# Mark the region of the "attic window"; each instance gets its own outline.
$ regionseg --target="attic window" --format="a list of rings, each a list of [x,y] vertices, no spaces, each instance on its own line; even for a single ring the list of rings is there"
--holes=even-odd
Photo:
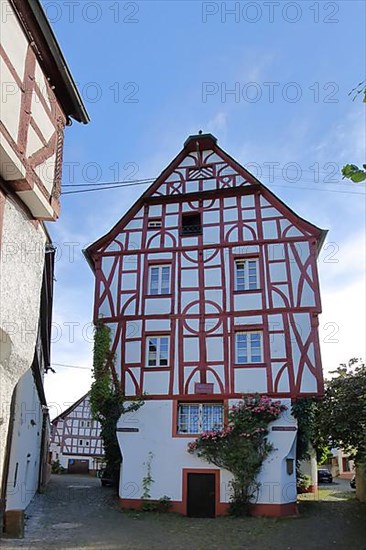
[[[198,235],[202,234],[201,213],[182,213],[181,235],[184,236]]]
[[[150,229],[161,228],[162,226],[162,220],[157,218],[156,219],[152,219],[148,220],[148,228]]]

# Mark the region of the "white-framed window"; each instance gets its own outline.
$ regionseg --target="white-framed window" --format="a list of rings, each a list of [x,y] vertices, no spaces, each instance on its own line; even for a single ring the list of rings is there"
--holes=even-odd
[[[222,430],[224,423],[224,408],[222,403],[178,403],[177,434],[196,434],[208,431]]]
[[[171,266],[169,265],[151,265],[149,268],[149,294],[153,295],[168,294],[170,293],[170,288]]]
[[[262,332],[258,331],[251,331],[249,332],[237,332],[235,337],[236,339],[235,343],[236,351],[236,364],[259,363],[263,363],[263,355]]]
[[[235,290],[240,291],[250,290],[254,290],[259,288],[258,264],[258,259],[255,258],[251,259],[235,259]]]
[[[147,366],[155,367],[164,366],[168,366],[169,362],[169,336],[149,336],[147,339]]]

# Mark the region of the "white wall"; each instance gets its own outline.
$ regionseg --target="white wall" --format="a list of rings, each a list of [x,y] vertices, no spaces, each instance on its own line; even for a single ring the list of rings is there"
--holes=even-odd
[[[122,416],[118,424],[118,428],[138,428],[140,432],[118,432],[118,439],[123,456],[119,492],[120,497],[126,499],[140,499],[143,493],[142,481],[147,472],[146,464],[150,452],[154,453],[151,465],[153,482],[151,486],[151,499],[158,499],[165,495],[176,501],[182,501],[182,468],[213,469],[217,467],[187,453],[187,444],[196,438],[172,437],[172,402],[168,400],[153,400],[146,402],[137,412]],[[264,463],[258,480],[261,484],[257,503],[284,503],[296,501],[296,474],[289,475],[286,471],[286,457],[295,459],[295,441],[296,431],[284,431],[276,432],[270,431],[269,441],[273,443],[274,450]],[[220,502],[228,502],[230,498],[229,482],[232,474],[225,470],[221,470]],[[274,424],[278,426],[296,427],[296,421],[287,410]],[[283,400],[284,405],[291,406],[289,400]],[[237,401],[230,401],[230,406]]]
[[[21,378],[16,389],[16,401],[15,418],[13,426],[13,434],[10,457],[10,463],[8,477],[6,510],[14,510],[25,509],[32,499],[38,487],[40,460],[40,452],[42,432],[42,408],[31,370],[28,370]]]

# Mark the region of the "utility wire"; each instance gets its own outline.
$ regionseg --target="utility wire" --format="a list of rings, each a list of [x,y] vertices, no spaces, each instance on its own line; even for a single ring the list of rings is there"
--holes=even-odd
[[[91,189],[79,189],[72,191],[65,191],[60,194],[65,195],[78,194],[82,193],[100,191],[112,189],[117,189],[125,187],[129,187],[141,185],[145,185],[154,181],[153,179],[151,180],[137,180],[134,182],[124,183],[126,182],[116,182],[112,185],[108,185],[108,182],[98,185],[106,185],[103,187],[94,187]],[[365,196],[366,194],[363,192],[351,191],[339,189],[326,189],[315,187],[311,187],[288,185],[284,185],[271,183],[270,185],[274,187],[281,187],[287,189],[305,190],[318,191],[360,195]],[[90,184],[75,184],[70,187],[75,187],[79,185],[92,185]],[[313,183],[312,181],[306,180],[302,180],[303,182],[308,183]],[[338,185],[338,183],[333,183],[330,185]],[[267,178],[271,176],[269,176],[261,176]],[[281,176],[275,176],[276,178]],[[283,181],[283,178],[280,179]]]
[[[52,367],[58,367],[69,368],[73,368],[78,369],[91,371],[91,367],[86,367],[75,365],[64,364],[56,363],[52,363]]]
[[[70,187],[91,186],[99,186],[121,184],[136,184],[149,183],[155,181],[156,178],[147,178],[145,179],[127,180],[103,182],[89,182],[69,184],[63,184],[63,187]]]
[[[124,187],[128,187],[140,185],[146,185],[147,182],[139,182],[141,183],[121,184],[116,184],[103,187],[98,187],[90,189],[81,189],[73,191],[67,191],[60,193],[63,195],[77,194],[79,193],[92,192],[106,190],[111,189],[115,189]]]
[[[131,180],[123,180],[103,182],[83,182],[75,183],[63,184],[63,187],[74,187],[97,186],[111,185],[122,184],[129,184],[134,183],[138,184],[154,182],[158,178],[157,177],[153,178],[146,178]],[[326,171],[302,169],[301,167],[301,173],[306,172],[311,173],[315,175],[323,175],[333,177],[335,173],[330,173]],[[297,174],[299,170],[295,167],[286,168],[286,173],[296,171]],[[280,171],[283,175],[284,168],[278,167],[272,167],[271,170]],[[341,184],[352,187],[358,184],[356,184],[346,181]],[[325,182],[328,184],[338,184],[340,180],[333,182],[335,181]],[[270,174],[263,174],[259,177],[270,177]],[[281,174],[277,174],[273,177],[281,177]],[[257,166],[262,167],[262,164]],[[308,180],[301,180],[304,181],[310,181]]]

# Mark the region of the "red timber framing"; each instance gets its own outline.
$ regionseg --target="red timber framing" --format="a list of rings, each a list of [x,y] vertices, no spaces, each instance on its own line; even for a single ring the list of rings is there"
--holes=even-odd
[[[260,392],[279,397],[293,397],[323,394],[323,384],[317,325],[321,308],[316,259],[326,233],[297,215],[253,176],[220,148],[211,134],[190,136],[180,153],[110,232],[89,247],[85,254],[96,275],[94,319],[101,319],[112,327],[114,336],[112,350],[117,358],[114,375],[119,377],[123,391],[131,397],[147,391],[147,399],[197,399],[194,390],[195,384],[215,383],[215,392],[210,398],[225,399],[239,397],[246,391],[238,387],[238,377],[249,375],[262,380]],[[151,334],[151,323],[165,322],[165,330],[153,329],[156,334],[170,334],[169,365],[153,369],[146,365],[146,336]],[[235,359],[235,334],[239,331],[258,331],[262,333],[263,357],[260,363],[236,364]],[[235,290],[234,261],[238,259],[258,259],[258,288],[244,291]],[[170,294],[150,296],[148,292],[149,266],[156,263],[171,266]],[[191,236],[182,235],[180,230],[183,213],[200,214],[203,231]],[[154,372],[165,379],[159,391],[146,390],[146,378]],[[209,347],[222,339],[222,356],[212,357]],[[197,347],[197,358],[187,358],[184,347],[188,342]],[[126,350],[131,345],[141,350],[132,361]],[[274,351],[274,340],[283,340],[282,352]],[[167,304],[163,313],[154,309],[153,302]],[[161,227],[149,227],[148,220],[161,221]],[[194,271],[193,283],[186,282]]]
[[[81,456],[85,458],[91,457],[95,458],[104,456],[102,441],[100,433],[100,426],[98,422],[93,420],[90,409],[89,398],[89,394],[86,394],[60,415],[52,421],[52,427],[51,442],[60,446],[60,451],[62,455]],[[83,445],[79,444],[82,439]]]
[[[50,203],[57,217],[59,213],[59,199],[61,190],[62,157],[64,134],[64,128],[66,124],[66,118],[49,84],[44,80],[45,90],[48,100],[46,100],[36,80],[36,56],[30,44],[28,48],[25,62],[24,75],[18,75],[9,57],[0,44],[0,55],[22,93],[21,99],[19,123],[17,141],[13,139],[2,122],[0,120],[0,133],[7,142],[26,169],[26,175],[24,179],[18,180],[6,180],[8,184],[14,192],[29,191],[36,185],[44,196]],[[50,138],[46,141],[36,120],[32,115],[32,100],[40,103],[54,128],[54,131]],[[54,184],[51,193],[46,188],[35,170],[40,165],[55,154],[56,153],[54,176]],[[26,152],[28,144],[29,128],[33,130],[43,145],[28,157]]]
[[[71,124],[71,117],[85,124],[89,122],[89,118],[60,48],[40,2],[27,0],[9,0],[9,5],[4,6],[3,34],[0,46],[0,58],[9,73],[9,83],[3,82],[5,95],[16,95],[21,99],[10,108],[16,118],[17,125],[9,124],[8,118],[4,116],[0,122],[0,135],[3,143],[2,160],[0,169],[1,175],[6,183],[7,190],[17,194],[31,213],[31,218],[41,220],[54,220],[59,216],[61,187],[62,163],[65,126]],[[10,21],[18,27],[13,37],[5,30],[16,28],[10,25]],[[24,59],[23,56],[23,42],[20,37],[24,38]]]

